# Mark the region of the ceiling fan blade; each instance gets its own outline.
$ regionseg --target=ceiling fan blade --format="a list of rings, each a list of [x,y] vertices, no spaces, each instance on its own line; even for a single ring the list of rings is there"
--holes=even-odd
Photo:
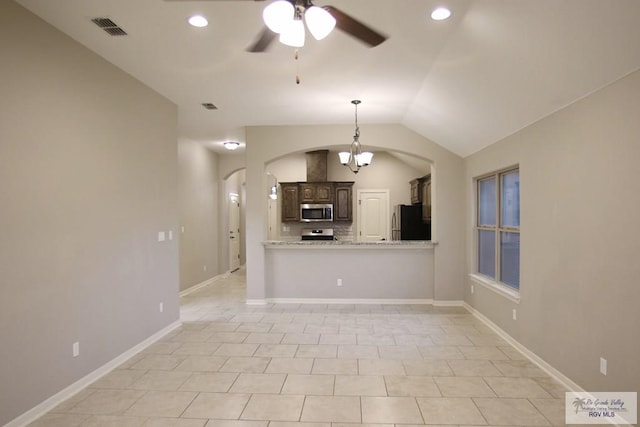
[[[329,12],[336,20],[336,27],[345,32],[367,44],[374,47],[384,42],[388,38],[381,34],[338,9],[332,6],[324,6],[323,8]]]
[[[264,52],[269,46],[273,41],[276,38],[277,34],[273,32],[266,27],[264,27],[255,42],[246,49],[249,52]]]

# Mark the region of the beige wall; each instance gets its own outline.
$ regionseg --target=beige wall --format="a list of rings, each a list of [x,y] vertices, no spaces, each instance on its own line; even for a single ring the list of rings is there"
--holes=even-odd
[[[459,300],[463,299],[464,257],[464,180],[463,159],[449,151],[400,125],[361,125],[362,140],[366,148],[374,150],[393,150],[433,161],[433,174],[432,189],[435,201],[433,215],[434,237],[439,243],[434,252],[434,300]],[[345,135],[350,138],[353,128],[347,125],[322,126],[271,126],[247,128],[247,147],[246,154],[247,176],[247,210],[246,218],[247,240],[247,299],[252,300],[263,300],[265,296],[265,266],[264,249],[261,242],[266,239],[267,204],[265,164],[291,153],[335,146],[332,142],[339,141],[344,146]],[[375,174],[375,157],[373,165],[361,173]]]
[[[158,231],[178,230],[176,152],[176,106],[9,0],[0,2],[0,13],[0,247],[0,426],[15,418],[178,319],[178,240],[157,242]],[[72,342],[80,341],[80,357],[72,358]],[[164,313],[159,313],[159,302],[164,302]]]
[[[179,173],[178,178],[179,209],[180,217],[180,289],[185,290],[206,280],[220,273],[218,262],[218,169],[218,156],[213,152],[197,142],[181,138],[178,144]]]
[[[640,210],[640,170],[637,163],[640,156],[640,75],[638,71],[466,159],[467,215],[467,239],[472,243],[473,205],[472,178],[513,164],[520,164],[521,200],[521,304],[516,304],[476,284],[474,294],[470,294],[470,281],[465,287],[465,300],[522,344],[585,389],[593,391],[638,391],[640,387],[640,331],[640,285],[638,214]],[[467,257],[468,271],[473,271],[475,255],[470,242]],[[608,360],[608,376],[599,374],[599,357]],[[518,309],[518,321],[511,320],[512,308]]]

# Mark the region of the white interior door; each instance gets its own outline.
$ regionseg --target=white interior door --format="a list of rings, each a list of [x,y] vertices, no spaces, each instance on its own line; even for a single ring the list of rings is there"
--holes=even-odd
[[[357,239],[364,242],[369,242],[385,240],[389,240],[390,229],[389,208],[389,190],[358,190],[357,195],[358,200],[357,211],[358,224]]]
[[[229,230],[229,271],[236,271],[240,266],[240,209],[239,196],[234,193],[230,193],[229,198],[228,226]]]

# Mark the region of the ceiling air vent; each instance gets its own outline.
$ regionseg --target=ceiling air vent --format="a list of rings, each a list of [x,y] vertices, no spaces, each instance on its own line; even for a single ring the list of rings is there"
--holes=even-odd
[[[127,35],[127,33],[120,27],[109,18],[103,18],[99,17],[97,18],[93,18],[91,21],[101,28],[106,32],[112,36],[118,36]]]
[[[212,103],[202,103],[202,106],[207,109],[210,110],[217,110],[218,108]]]

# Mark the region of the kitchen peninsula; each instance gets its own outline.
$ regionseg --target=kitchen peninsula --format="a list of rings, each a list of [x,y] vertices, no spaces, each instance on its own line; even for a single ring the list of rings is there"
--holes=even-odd
[[[273,301],[305,301],[311,299],[318,301],[376,303],[431,303],[434,298],[434,252],[435,242],[427,241],[399,241],[359,242],[336,240],[332,241],[266,241],[262,243],[265,249],[265,287],[267,299]]]

